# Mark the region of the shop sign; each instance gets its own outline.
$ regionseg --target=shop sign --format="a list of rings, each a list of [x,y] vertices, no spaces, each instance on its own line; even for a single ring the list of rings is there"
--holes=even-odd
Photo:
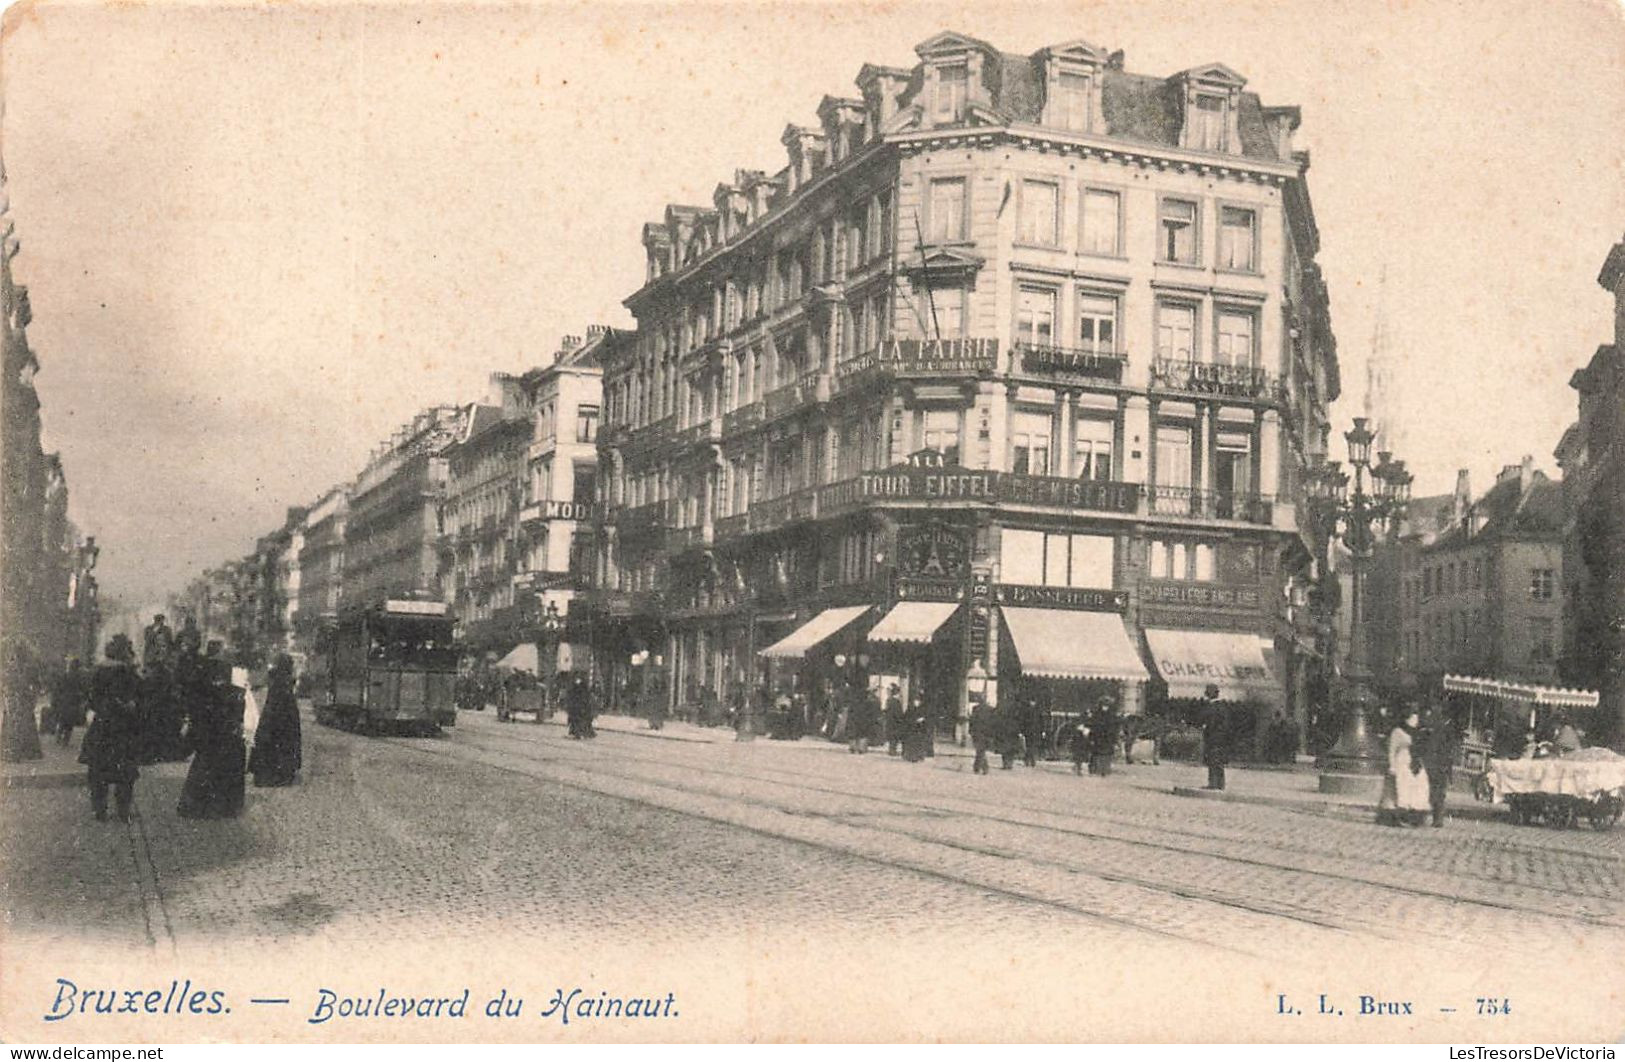
[[[1052,608],[1076,610],[1123,612],[1127,607],[1127,594],[1123,591],[1113,590],[1001,583],[996,586],[994,592],[995,598],[1000,605],[1015,607]]]
[[[1240,665],[1230,662],[1213,662],[1156,658],[1154,661],[1161,676],[1170,683],[1178,679],[1199,681],[1204,680],[1225,681],[1255,685],[1269,684],[1273,679],[1267,667]]]
[[[990,372],[995,368],[998,350],[998,340],[994,338],[963,338],[924,340],[889,340],[881,344],[876,352],[878,365],[899,375],[933,375]]]
[[[566,501],[549,500],[540,502],[540,515],[545,520],[564,520],[587,521],[593,519],[593,505],[589,503]]]
[[[1257,587],[1231,587],[1179,581],[1146,581],[1141,584],[1140,596],[1142,605],[1174,605],[1195,608],[1238,611],[1257,611],[1261,606],[1261,593]]]
[[[945,602],[964,600],[966,583],[963,579],[935,578],[912,576],[898,577],[896,588],[896,595],[899,600]]]
[[[901,528],[898,533],[899,565],[906,575],[944,578],[965,576],[969,562],[970,546],[967,533],[961,529],[932,525]]]
[[[1124,513],[1136,512],[1142,489],[1140,485],[1110,481],[1085,480],[1000,473],[997,483],[997,500],[1007,503]]]

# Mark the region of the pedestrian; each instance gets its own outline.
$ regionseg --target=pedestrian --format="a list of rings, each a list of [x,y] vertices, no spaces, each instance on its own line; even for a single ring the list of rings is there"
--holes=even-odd
[[[1442,827],[1444,823],[1448,788],[1459,747],[1454,729],[1447,715],[1442,709],[1435,707],[1428,715],[1421,743],[1421,759],[1428,781],[1428,792],[1432,827]]]
[[[72,658],[66,669],[52,686],[50,697],[50,724],[47,728],[48,732],[54,734],[59,746],[64,747],[70,745],[73,729],[84,724],[88,691],[86,674],[78,658]]]
[[[854,691],[854,703],[848,725],[851,738],[851,751],[857,754],[866,754],[881,714],[878,690],[871,690]]]
[[[997,713],[995,746],[1001,756],[1001,770],[1013,770],[1015,761],[1020,752],[1022,738],[1019,713],[1016,705],[999,706]]]
[[[887,748],[888,755],[898,755],[901,747],[904,730],[904,722],[905,712],[899,684],[894,682],[890,684],[885,707],[885,724]]]
[[[1416,709],[1408,707],[1401,722],[1396,723],[1388,737],[1388,767],[1378,808],[1378,823],[1390,825],[1420,826],[1430,809],[1429,786],[1420,749],[1415,746],[1420,726],[1420,716]]]
[[[144,645],[142,657],[142,668],[149,673],[156,668],[168,669],[174,645],[174,632],[169,628],[164,614],[156,614],[153,621],[143,632]]]
[[[1208,782],[1204,789],[1222,792],[1225,788],[1225,774],[1229,759],[1229,722],[1227,710],[1220,700],[1220,688],[1215,684],[1208,684],[1204,691],[1204,706],[1202,722],[1203,759],[1208,771]]]
[[[274,787],[292,784],[302,765],[302,735],[295,690],[292,660],[287,654],[278,654],[269,673],[266,701],[256,730],[253,748],[248,765],[256,787]]]
[[[179,687],[174,675],[174,654],[171,650],[145,666],[141,682],[142,713],[147,722],[148,746],[144,762],[149,763],[180,761],[186,759],[181,739],[185,713],[178,695]]]
[[[921,762],[931,753],[932,737],[930,731],[930,719],[923,698],[918,692],[911,697],[905,717],[902,753],[906,762]]]
[[[98,821],[106,821],[108,788],[114,789],[116,812],[119,821],[128,822],[133,800],[133,788],[137,778],[142,739],[138,713],[139,677],[136,670],[134,647],[127,636],[119,634],[110,639],[105,648],[107,663],[96,668],[92,681],[90,704],[93,718],[81,744],[78,762],[87,766],[87,781],[94,814]]]
[[[1029,767],[1036,767],[1038,752],[1044,743],[1048,715],[1038,703],[1037,698],[1029,695],[1022,701],[1020,724],[1023,749],[1023,763]]]
[[[1090,751],[1091,730],[1086,721],[1081,717],[1067,730],[1067,744],[1074,774],[1081,776]]]
[[[1554,734],[1554,742],[1558,755],[1563,755],[1580,750],[1582,746],[1582,737],[1571,721],[1564,716]]]
[[[240,814],[244,803],[246,757],[243,736],[244,694],[247,683],[246,670],[239,677],[221,651],[221,643],[212,639],[205,656],[206,697],[195,706],[185,734],[185,747],[193,754],[176,812],[181,818],[233,818]]]
[[[569,738],[580,740],[595,737],[596,733],[592,725],[589,694],[584,678],[577,676],[571,680],[565,694],[565,703]]]
[[[969,724],[970,737],[974,748],[973,773],[988,775],[989,769],[987,754],[996,737],[997,723],[994,710],[980,693],[971,694],[972,708]]]
[[[1097,708],[1095,721],[1091,727],[1090,742],[1090,773],[1103,777],[1110,774],[1112,763],[1118,743],[1119,726],[1115,705],[1109,699],[1101,701]]]

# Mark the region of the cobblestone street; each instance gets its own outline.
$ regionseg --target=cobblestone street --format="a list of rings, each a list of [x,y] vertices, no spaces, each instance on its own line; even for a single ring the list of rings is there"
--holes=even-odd
[[[264,956],[291,995],[341,957],[373,992],[383,976],[365,956],[399,954],[419,977],[497,971],[509,981],[545,967],[601,976],[629,966],[679,986],[702,970],[715,995],[737,1010],[710,1029],[808,1028],[808,1012],[834,1029],[913,1030],[912,1036],[993,1035],[965,1014],[954,993],[968,979],[1027,1007],[1032,1030],[1054,1030],[1085,986],[1137,984],[1171,1002],[1187,978],[1224,989],[1178,1005],[1187,1028],[1221,1030],[1241,998],[1256,1021],[1284,993],[1303,1002],[1359,981],[1422,1003],[1424,1023],[1342,1033],[1362,1037],[1475,1036],[1442,1010],[1472,1010],[1475,998],[1540,990],[1540,969],[1563,967],[1565,991],[1527,1000],[1513,1018],[1534,1032],[1583,1020],[1619,1026],[1619,955],[1625,942],[1625,863],[1620,834],[1521,828],[1494,821],[1453,821],[1446,830],[1384,830],[1362,815],[1178,798],[1162,783],[1187,767],[1122,767],[1108,779],[1077,778],[1062,764],[975,777],[957,753],[912,765],[878,751],[859,758],[822,742],[737,744],[604,728],[596,742],[569,742],[560,726],[502,725],[485,713],[466,714],[443,738],[367,738],[307,724],[304,781],[290,790],[249,790],[248,810],[238,821],[192,822],[173,814],[184,764],[145,770],[131,826],[93,823],[79,788],[9,788],[4,791],[7,944],[35,956],[141,955],[168,971],[203,969],[219,955]],[[1155,1035],[1159,1009],[1113,1015],[1122,1035]],[[1279,1039],[1315,1037],[1288,1024]]]

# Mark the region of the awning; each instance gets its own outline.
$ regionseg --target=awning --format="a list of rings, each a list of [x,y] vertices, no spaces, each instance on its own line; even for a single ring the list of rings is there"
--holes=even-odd
[[[1221,700],[1242,700],[1253,694],[1269,694],[1280,689],[1264,658],[1260,640],[1254,633],[1146,628],[1145,633],[1155,666],[1168,685],[1168,697],[1178,699],[1203,697],[1208,685],[1218,685]]]
[[[1024,675],[1047,678],[1145,680],[1149,675],[1134,647],[1120,616],[1115,613],[1032,608],[1003,607],[1000,612],[1009,631]]]
[[[957,602],[927,602],[909,601],[896,604],[875,626],[866,637],[869,642],[888,642],[927,643],[960,606]]]
[[[527,642],[518,644],[495,664],[496,668],[514,671],[523,671],[539,675],[539,656],[535,644]]]
[[[859,605],[825,610],[783,639],[759,651],[760,656],[772,658],[801,658],[810,649],[832,636],[869,609],[868,605]]]
[[[1541,705],[1560,707],[1596,708],[1601,700],[1596,691],[1549,687],[1468,676],[1448,675],[1443,678],[1443,688],[1448,691],[1463,692],[1503,700],[1529,702]]]

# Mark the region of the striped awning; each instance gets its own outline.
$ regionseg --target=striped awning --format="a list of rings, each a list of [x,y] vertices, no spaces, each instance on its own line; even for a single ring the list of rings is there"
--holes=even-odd
[[[809,650],[841,630],[869,609],[868,605],[861,605],[827,609],[779,641],[759,651],[760,656],[771,658],[801,658]]]
[[[1003,607],[1001,613],[1016,650],[1022,674],[1037,677],[1078,679],[1146,680],[1149,676],[1124,626],[1121,616],[1115,613],[1033,608]]]
[[[1219,687],[1221,700],[1238,700],[1279,691],[1278,683],[1265,660],[1260,639],[1257,635],[1239,632],[1146,628],[1146,637],[1156,669],[1168,685],[1168,696],[1177,699],[1201,698],[1210,684]]]
[[[1468,676],[1447,675],[1443,679],[1443,688],[1448,691],[1462,692],[1504,700],[1516,701],[1556,707],[1595,708],[1600,704],[1599,693],[1587,690],[1549,687]]]
[[[867,635],[868,642],[927,643],[960,606],[957,602],[932,602],[907,601],[896,604]]]

